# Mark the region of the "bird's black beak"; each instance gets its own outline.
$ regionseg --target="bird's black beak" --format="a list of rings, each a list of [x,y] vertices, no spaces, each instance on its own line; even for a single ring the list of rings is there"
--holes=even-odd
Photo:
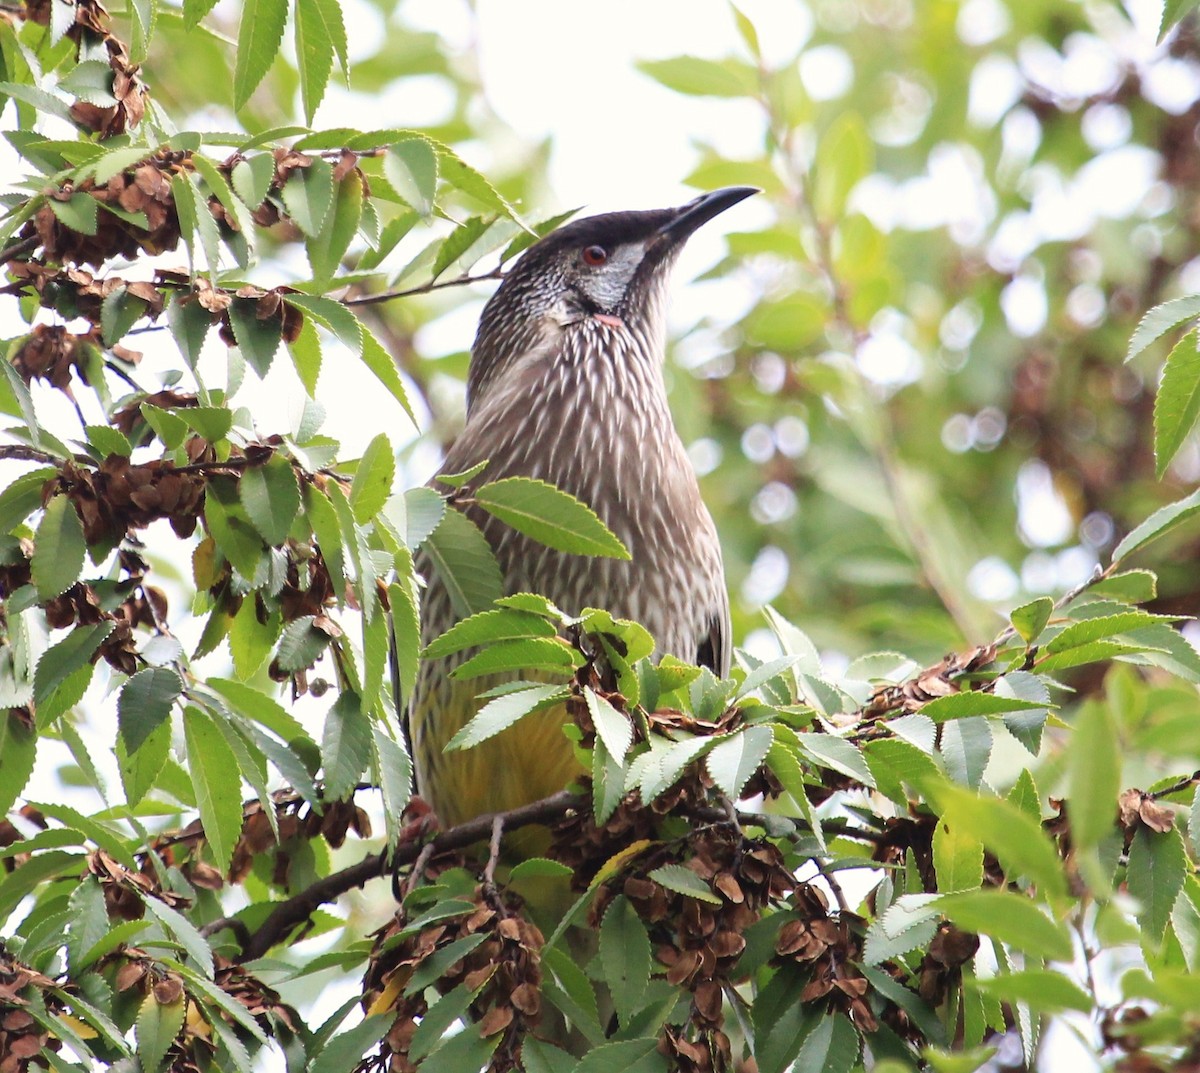
[[[702,195],[676,210],[675,215],[658,230],[658,235],[673,243],[681,243],[702,225],[721,213],[750,196],[760,192],[759,188],[748,186],[736,186],[719,189]]]

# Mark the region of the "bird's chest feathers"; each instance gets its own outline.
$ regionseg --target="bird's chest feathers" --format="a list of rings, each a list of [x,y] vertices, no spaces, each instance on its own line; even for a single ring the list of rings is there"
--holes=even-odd
[[[690,560],[688,547],[677,547],[683,535],[690,534],[703,510],[695,477],[670,416],[656,350],[623,329],[600,324],[564,333],[553,350],[527,356],[488,401],[487,413],[472,415],[472,424],[487,431],[469,461],[491,459],[483,479],[526,475],[552,484],[588,504],[630,549],[632,563],[554,553],[489,518],[479,517],[511,583],[570,600],[577,585],[587,586],[597,572],[622,577],[621,589]]]

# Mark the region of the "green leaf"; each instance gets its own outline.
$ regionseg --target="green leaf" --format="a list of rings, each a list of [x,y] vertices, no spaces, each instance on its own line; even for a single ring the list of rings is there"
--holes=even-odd
[[[0,535],[8,533],[26,521],[30,515],[42,506],[42,489],[47,481],[58,472],[52,467],[43,467],[21,475],[12,480],[0,494]]]
[[[519,217],[512,206],[493,186],[485,177],[460,158],[446,146],[438,146],[438,156],[442,178],[457,189],[470,197],[487,209],[520,223]]]
[[[414,585],[407,577],[402,583],[392,583],[388,589],[392,628],[392,652],[394,659],[392,674],[398,675],[399,681],[393,683],[393,688],[399,687],[399,695],[403,697],[411,696],[418,672],[420,645],[419,607]]]
[[[116,344],[126,335],[136,322],[146,314],[148,307],[146,302],[129,294],[127,288],[119,286],[106,295],[101,303],[101,329],[104,343],[110,347]]]
[[[1018,634],[1028,645],[1033,643],[1045,627],[1054,609],[1054,601],[1049,597],[1043,597],[1018,607],[1010,613],[1010,622]]]
[[[288,213],[304,234],[310,237],[319,236],[334,199],[332,165],[322,157],[313,157],[307,167],[295,169],[285,182],[280,193]]]
[[[451,677],[455,679],[467,679],[496,674],[542,671],[565,678],[570,676],[585,660],[570,646],[558,639],[533,638],[490,645],[452,670]]]
[[[859,1034],[844,1013],[821,1016],[812,1030],[805,1037],[796,1058],[794,1068],[809,1073],[848,1073],[856,1064],[861,1046]]]
[[[36,757],[37,732],[27,719],[15,708],[0,713],[0,817],[6,814],[24,788],[32,773]],[[0,922],[5,917],[0,912]],[[0,892],[4,886],[0,884]]]
[[[600,737],[594,744],[592,752],[592,805],[595,822],[599,825],[605,824],[615,811],[625,794],[624,783],[625,774],[621,761],[613,757]]]
[[[212,851],[216,867],[223,873],[227,871],[243,825],[241,782],[237,760],[231,748],[211,718],[198,708],[188,705],[184,711],[184,726],[189,774],[195,793],[205,837]]]
[[[1161,44],[1169,32],[1193,10],[1197,7],[1197,0],[1166,0],[1163,6],[1158,35],[1157,43]]]
[[[25,864],[4,876],[0,881],[0,921],[6,920],[23,899],[42,883],[49,879],[71,874],[77,879],[85,860],[84,855],[55,850],[34,854]]]
[[[787,964],[774,974],[761,989],[751,1011],[754,1029],[754,1056],[760,1073],[781,1073],[790,1067],[809,1036],[814,1031],[822,1014],[810,1005],[801,1002],[798,998],[809,978],[797,964]]]
[[[431,270],[431,279],[437,279],[449,267],[475,245],[490,228],[493,220],[481,217],[471,217],[456,229],[446,238],[438,249],[438,253]]]
[[[263,152],[246,157],[236,163],[231,173],[231,180],[234,191],[249,209],[257,209],[267,197],[275,176],[275,162],[272,154]]]
[[[48,600],[63,593],[77,581],[82,569],[86,549],[82,525],[72,500],[61,493],[51,498],[36,531],[31,566],[32,579],[40,600]]]
[[[1163,303],[1153,308],[1143,316],[1132,336],[1125,361],[1130,361],[1168,332],[1186,322],[1200,316],[1200,294],[1186,296]]]
[[[345,67],[346,33],[340,6],[335,0],[295,0],[295,43],[302,98],[306,122],[311,124],[316,110],[324,95],[332,67],[334,53],[337,48],[341,62]]]
[[[428,987],[433,985],[455,962],[463,958],[473,950],[487,937],[485,933],[481,932],[454,941],[438,949],[422,961],[405,986],[403,993],[406,997],[418,994]]]
[[[142,897],[143,903],[150,914],[178,941],[194,964],[193,967],[206,979],[211,981],[213,977],[213,953],[209,944],[183,915],[153,895],[147,894]]]
[[[228,310],[229,321],[237,344],[243,356],[260,378],[266,376],[278,350],[282,334],[282,321],[276,316],[260,320],[257,315],[258,303],[253,299],[234,299]]]
[[[1121,562],[1133,552],[1187,520],[1200,511],[1200,488],[1187,497],[1158,509],[1148,518],[1136,527],[1117,545],[1112,554],[1112,563]]]
[[[85,430],[88,441],[99,453],[102,458],[111,455],[123,455],[128,458],[132,452],[132,446],[126,436],[118,430],[106,425],[86,425]]]
[[[686,95],[727,97],[755,97],[759,92],[759,77],[754,67],[742,61],[732,59],[712,60],[689,56],[681,56],[668,59],[636,63],[639,69],[670,89]]]
[[[448,509],[435,529],[424,541],[424,550],[448,593],[456,615],[463,617],[488,609],[503,592],[503,581],[495,557],[481,531],[466,516],[456,509]]]
[[[955,782],[978,788],[981,784],[984,771],[990,759],[994,740],[991,726],[986,718],[970,717],[947,722],[942,726],[939,751],[944,761],[947,772]]]
[[[552,638],[557,634],[554,625],[545,618],[531,613],[508,609],[495,609],[475,614],[461,620],[425,647],[423,654],[425,658],[438,658],[469,648],[492,643],[533,638]]]
[[[590,508],[572,496],[543,481],[521,477],[512,477],[482,485],[474,495],[475,502],[505,524],[549,547],[575,554],[630,559],[629,551]]]
[[[720,789],[732,800],[738,800],[746,783],[761,765],[774,741],[774,735],[770,726],[750,726],[742,729],[712,748],[705,758],[705,764],[711,777]]]
[[[1081,851],[1096,847],[1113,830],[1121,784],[1121,767],[1122,753],[1115,720],[1107,704],[1089,700],[1081,706],[1074,720],[1074,732],[1066,754],[1072,846]]]
[[[814,167],[813,202],[818,218],[827,224],[838,221],[844,212],[847,199],[854,186],[871,172],[874,164],[873,145],[862,118],[855,111],[841,110],[825,134],[818,139]]]
[[[356,1068],[364,1053],[382,1039],[395,1020],[394,1013],[389,1012],[368,1016],[356,1026],[325,1041],[316,1052],[306,1073],[341,1073]]]
[[[574,873],[571,867],[553,859],[545,858],[528,858],[513,866],[509,875],[510,882],[525,882],[532,880],[550,878],[563,879],[570,878]]]
[[[264,465],[244,468],[239,484],[239,496],[248,517],[268,545],[279,547],[283,544],[300,508],[300,492],[294,468],[288,460],[279,454],[270,456]]]
[[[118,701],[118,727],[129,755],[134,755],[150,735],[169,718],[172,706],[183,690],[183,681],[173,669],[157,667],[141,670],[128,679],[122,688]]]
[[[375,335],[363,327],[361,359],[376,378],[398,402],[415,426],[417,421],[412,405],[395,361],[391,354],[375,336]]]
[[[1173,907],[1190,868],[1181,833],[1175,828],[1164,833],[1155,832],[1143,825],[1138,825],[1129,851],[1126,878],[1127,890],[1142,904],[1139,918],[1144,932],[1143,943],[1151,951],[1161,943]]]
[[[188,424],[174,413],[144,402],[140,406],[140,412],[157,436],[169,450],[174,450],[180,446],[188,432]]]
[[[341,259],[346,252],[358,228],[363,209],[363,180],[356,170],[352,170],[337,184],[332,213],[328,217],[320,234],[305,244],[315,279],[329,281],[341,268]],[[335,0],[296,0],[299,5],[331,5],[341,16]]]
[[[1046,643],[1043,650],[1048,654],[1058,653],[1099,640],[1127,633],[1160,621],[1170,620],[1168,616],[1157,616],[1141,610],[1132,610],[1110,615],[1106,615],[1073,623],[1065,628]]]
[[[1017,711],[1045,710],[1046,704],[979,691],[965,691],[936,698],[923,705],[919,712],[937,723],[983,715],[994,715]]]
[[[279,51],[287,18],[287,0],[245,0],[242,10],[233,85],[233,105],[239,111],[247,102],[266,74]]]
[[[427,139],[416,137],[398,142],[389,148],[383,160],[384,175],[400,197],[423,217],[427,218],[432,214],[438,179],[438,158],[432,143]]]
[[[605,913],[599,929],[599,954],[604,980],[608,987],[622,1025],[627,1025],[630,1018],[639,1007],[649,982],[651,967],[651,946],[646,927],[631,903],[622,895],[618,895],[610,904]]]
[[[281,670],[291,673],[303,670],[313,665],[325,650],[330,641],[330,636],[324,631],[315,627],[315,616],[304,616],[290,622],[284,627],[276,653],[276,662]]]
[[[530,713],[565,698],[566,690],[559,684],[526,686],[494,698],[481,708],[469,722],[459,730],[445,747],[446,751],[470,748],[496,735]]]
[[[184,294],[175,294],[167,307],[167,321],[172,335],[186,361],[189,368],[194,371],[200,358],[200,352],[212,326],[212,314],[197,301]]]
[[[1173,349],[1167,359],[1159,386],[1154,408],[1154,439],[1157,477],[1161,479],[1200,415],[1200,350],[1197,333],[1193,331],[1186,335]]]
[[[412,762],[402,743],[391,739],[379,723],[372,723],[371,729],[385,817],[391,825],[388,832],[395,828],[397,837],[399,833],[399,819],[408,802],[413,790],[413,767]]]
[[[994,798],[977,796],[966,790],[948,784],[938,787],[930,787],[930,795],[950,823],[968,830],[993,852],[1013,880],[1020,874],[1037,884],[1040,895],[1052,899],[1060,899],[1066,896],[1066,885],[1062,863],[1056,850],[1039,823],[1012,803]]]
[[[1037,756],[1040,750],[1043,731],[1049,715],[1047,706],[1039,709],[1007,713],[1001,717],[1006,728],[1033,756]],[[1050,693],[1043,678],[1025,671],[1011,671],[995,682],[995,694],[1004,697],[1014,697],[1048,706],[1050,701]]]
[[[163,721],[147,735],[136,752],[130,754],[123,737],[117,737],[116,754],[121,780],[127,802],[130,807],[136,807],[151,789],[156,787],[167,760],[171,737],[171,727],[169,721]]]
[[[1029,969],[995,976],[987,979],[972,978],[968,986],[1007,1003],[1025,1003],[1038,1013],[1053,1013],[1071,1009],[1090,1015],[1096,1006],[1093,998],[1075,983],[1062,974],[1048,969]]]
[[[583,694],[589,713],[598,735],[603,742],[610,756],[620,764],[624,759],[632,743],[633,730],[630,718],[617,710],[607,698],[595,693],[590,687],[584,687]]]
[[[371,722],[363,712],[360,697],[348,690],[341,693],[327,715],[325,722],[321,748],[325,774],[325,796],[327,800],[345,800],[357,783],[360,776],[367,768],[372,756],[372,739]]]
[[[837,771],[869,787],[874,787],[874,778],[859,749],[850,741],[833,735],[813,733],[795,735],[795,745],[812,760],[821,766]]]
[[[387,436],[381,433],[372,439],[356,468],[349,500],[356,521],[360,524],[366,524],[380,511],[390,495],[395,472],[395,456]]]
[[[334,594],[341,604],[346,585],[344,557],[341,535],[336,512],[328,496],[314,485],[306,483],[304,493],[306,515],[316,537],[317,543],[329,573]]]
[[[1017,949],[1050,960],[1070,960],[1074,954],[1071,939],[1066,927],[1048,915],[1025,895],[996,887],[945,895],[937,900],[936,907],[941,913],[965,930],[987,935]]]
[[[47,200],[54,214],[65,226],[76,232],[91,236],[96,235],[98,228],[98,203],[95,198],[85,193],[78,193],[64,201],[52,197]]]
[[[668,1073],[669,1069],[666,1058],[657,1051],[658,1042],[655,1036],[640,1039],[603,1043],[590,1049],[587,1054],[574,1068],[572,1073],[649,1073]]]
[[[200,20],[216,6],[217,0],[183,0],[183,19],[185,29],[193,29],[199,24]]]
[[[701,877],[685,866],[676,864],[669,864],[658,867],[648,874],[648,878],[675,892],[710,904],[721,905],[722,900]]]
[[[168,1050],[182,1029],[187,1003],[181,994],[175,1001],[165,1004],[158,1001],[154,988],[150,988],[142,1002],[137,1015],[135,1032],[138,1057],[141,1069],[153,1073],[158,1069]]]
[[[198,435],[214,444],[226,438],[232,426],[233,416],[232,412],[223,406],[197,406],[180,408],[178,414]]]
[[[256,577],[263,550],[262,539],[249,523],[240,504],[233,500],[234,490],[231,482],[214,481],[209,484],[204,503],[204,516],[205,526],[219,550],[245,581],[250,582]]]
[[[433,478],[440,483],[456,489],[462,488],[466,485],[476,476],[483,472],[488,466],[488,460],[484,459],[465,470],[455,473],[440,472]]]
[[[42,654],[37,663],[34,678],[34,699],[40,705],[44,704],[66,679],[76,671],[87,665],[99,646],[115,627],[115,622],[107,620],[89,625],[78,625],[60,641]],[[43,716],[39,710],[39,720]]]
[[[938,891],[942,893],[978,889],[983,881],[983,845],[970,831],[956,825],[952,825],[941,817],[935,829],[933,841],[933,855]]]

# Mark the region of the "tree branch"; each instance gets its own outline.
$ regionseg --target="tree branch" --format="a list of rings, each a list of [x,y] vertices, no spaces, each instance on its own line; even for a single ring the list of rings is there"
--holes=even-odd
[[[0,460],[15,460],[39,462],[56,466],[62,464],[63,459],[42,450],[22,444],[12,444],[8,445],[0,445]]]
[[[41,240],[36,236],[32,236],[19,241],[0,251],[0,266],[14,259],[37,248]]]
[[[240,961],[251,961],[263,956],[296,926],[306,921],[316,909],[384,874],[388,867],[396,867],[415,861],[425,847],[415,841],[399,846],[391,856],[386,851],[368,855],[355,864],[321,879],[277,906],[244,945]],[[487,814],[442,832],[429,842],[435,852],[460,849],[490,837],[498,820],[502,821],[503,829],[512,830],[533,824],[553,822],[565,816],[584,799],[565,790],[551,796],[502,814]]]

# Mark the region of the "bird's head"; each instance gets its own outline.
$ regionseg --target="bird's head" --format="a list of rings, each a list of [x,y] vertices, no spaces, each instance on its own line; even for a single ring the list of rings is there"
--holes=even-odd
[[[756,192],[756,187],[730,187],[704,194],[678,208],[608,213],[571,221],[544,237],[520,256],[484,309],[474,347],[468,385],[469,405],[522,356],[556,342],[564,332],[601,325],[614,331],[629,331],[650,342],[661,338],[664,325],[666,283],[678,254],[690,235],[705,222]]]

